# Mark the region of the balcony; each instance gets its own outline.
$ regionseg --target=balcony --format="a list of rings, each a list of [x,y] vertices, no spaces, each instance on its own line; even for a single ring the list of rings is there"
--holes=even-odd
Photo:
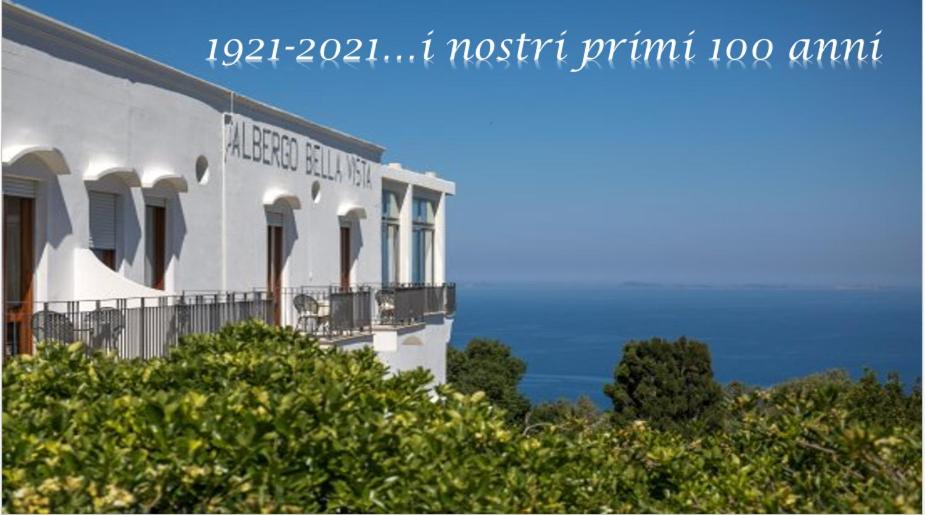
[[[67,343],[82,341],[88,350],[110,350],[125,358],[148,358],[166,355],[168,349],[182,337],[190,334],[214,332],[231,323],[255,318],[272,324],[273,302],[264,292],[251,292],[204,293],[167,296],[88,300],[36,302],[30,306],[14,303],[6,303],[6,338],[5,356],[31,351],[33,342],[52,341]]]
[[[456,303],[455,284],[448,283],[440,285],[414,284],[401,284],[383,285],[375,292],[376,310],[378,315],[376,324],[386,326],[398,326],[419,323],[428,315],[441,314],[452,316],[455,312]]]
[[[366,286],[345,288],[332,286],[333,287],[306,287],[284,288],[279,298],[279,320],[282,325],[290,326],[325,341],[339,340],[365,334],[371,334],[373,321],[372,289]]]
[[[214,332],[231,323],[254,319],[295,328],[328,343],[336,343],[371,335],[375,327],[398,327],[424,323],[429,316],[455,314],[455,285],[392,284],[387,285],[365,285],[347,288],[335,287],[303,287],[285,288],[278,292],[259,290],[243,292],[187,292],[177,295],[112,299],[36,302],[29,305],[8,302],[5,307],[7,344],[4,350],[4,357],[30,351],[36,341],[85,342],[87,350],[108,350],[126,358],[148,358],[162,356],[185,335]]]

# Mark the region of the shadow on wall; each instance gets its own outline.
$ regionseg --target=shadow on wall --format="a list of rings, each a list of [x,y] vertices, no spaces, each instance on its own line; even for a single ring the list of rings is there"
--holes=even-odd
[[[148,198],[163,199],[168,207],[167,218],[167,231],[168,239],[166,260],[169,264],[172,260],[179,260],[188,230],[180,194],[172,188],[156,186],[156,187],[144,190],[145,205],[148,206]]]
[[[364,244],[360,221],[356,217],[349,215],[342,215],[338,217],[337,222],[339,228],[349,228],[349,239],[350,251],[349,260],[350,282],[355,282],[357,275],[357,270],[358,262],[361,250]]]
[[[292,208],[287,206],[285,209],[284,214],[286,221],[284,228],[284,240],[283,255],[284,263],[287,263],[292,254],[295,243],[299,236],[298,226],[295,220],[294,212]]]
[[[11,165],[4,165],[3,170],[4,174],[9,173],[13,175],[35,179],[40,183],[39,202],[35,207],[35,222],[37,226],[45,228],[44,239],[40,230],[36,236],[35,241],[36,247],[35,258],[38,259],[41,254],[41,244],[46,243],[56,250],[68,236],[74,233],[71,218],[64,199],[59,176],[52,171],[40,158],[30,155],[22,158]],[[49,216],[54,217],[54,223],[42,222]]]
[[[263,238],[269,238],[268,230],[269,226],[281,224],[283,237],[282,238],[281,260],[284,274],[283,281],[283,285],[286,286],[287,282],[285,275],[289,275],[287,271],[289,260],[292,255],[295,244],[299,237],[298,227],[295,220],[295,214],[291,205],[284,201],[277,201],[272,205],[267,207],[264,211],[266,219],[264,230]],[[265,246],[268,241],[264,241]]]
[[[176,191],[172,191],[169,195],[169,205],[172,206],[170,222],[173,226],[171,232],[172,243],[170,247],[170,258],[179,261],[186,235],[188,231],[182,203],[180,200],[179,195]]]

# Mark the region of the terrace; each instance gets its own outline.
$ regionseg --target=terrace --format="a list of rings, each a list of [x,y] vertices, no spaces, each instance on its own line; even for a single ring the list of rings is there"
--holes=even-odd
[[[214,332],[231,323],[254,319],[277,325],[289,326],[316,337],[323,343],[336,345],[343,342],[371,336],[375,331],[394,330],[426,322],[427,317],[436,315],[453,316],[456,306],[455,283],[437,285],[412,284],[364,285],[346,288],[332,286],[283,288],[279,291],[257,290],[238,292],[187,292],[167,296],[23,303],[6,303],[7,318],[5,356],[32,352],[34,341],[84,342],[88,350],[109,350],[125,358],[148,358],[162,356],[185,335]]]

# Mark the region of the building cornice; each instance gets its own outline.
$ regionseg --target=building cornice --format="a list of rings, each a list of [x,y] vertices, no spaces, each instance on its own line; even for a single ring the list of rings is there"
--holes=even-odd
[[[409,170],[405,168],[399,163],[390,163],[382,167],[382,176],[384,180],[389,180],[404,184],[411,184],[415,186],[428,189],[440,193],[444,193],[448,195],[456,195],[456,186],[454,182],[438,177],[435,172],[429,172],[421,173]]]

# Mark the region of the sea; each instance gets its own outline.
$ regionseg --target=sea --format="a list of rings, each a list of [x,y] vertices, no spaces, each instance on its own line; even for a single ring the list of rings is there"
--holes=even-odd
[[[513,354],[526,362],[527,370],[519,389],[534,402],[589,396],[601,408],[611,407],[602,387],[611,381],[625,342],[656,337],[674,339],[683,336],[709,344],[715,377],[722,385],[734,381],[762,387],[829,369],[843,369],[856,378],[868,367],[882,376],[895,371],[909,388],[922,377],[922,306],[920,289],[751,287],[720,288],[647,285],[588,286],[524,284],[459,284],[457,288],[457,313],[450,344],[460,348],[475,337],[499,340],[511,347]]]

